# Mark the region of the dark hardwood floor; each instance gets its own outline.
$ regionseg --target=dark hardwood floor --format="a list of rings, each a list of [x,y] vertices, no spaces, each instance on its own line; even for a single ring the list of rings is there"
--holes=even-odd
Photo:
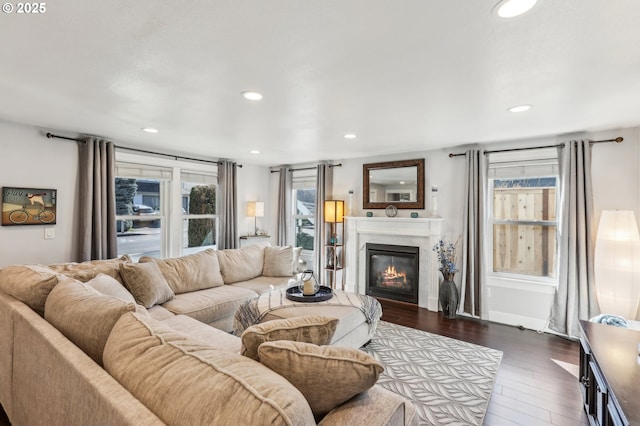
[[[383,320],[397,324],[473,343],[502,351],[503,357],[485,419],[484,425],[533,425],[537,426],[552,425],[589,425],[583,409],[577,378],[558,365],[552,359],[577,366],[579,362],[579,343],[556,336],[490,322],[460,317],[453,320],[444,318],[442,313],[436,313],[411,305],[383,300],[379,300],[383,307]],[[0,426],[8,426],[4,412],[0,412]]]
[[[503,351],[503,356],[492,395],[484,421],[484,425],[588,425],[588,420],[582,406],[581,395],[576,377],[552,360],[570,364],[569,369],[577,370],[579,362],[579,343],[557,336],[500,324],[461,317],[454,319],[447,319],[441,314],[411,305],[379,299],[384,309],[382,320]]]

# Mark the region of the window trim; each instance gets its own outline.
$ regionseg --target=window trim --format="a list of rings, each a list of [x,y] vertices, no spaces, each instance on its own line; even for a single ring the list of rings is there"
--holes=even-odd
[[[219,219],[217,202],[218,202],[219,189],[217,173],[207,173],[186,169],[182,169],[180,173],[180,179],[179,183],[180,187],[180,206],[179,210],[181,220],[200,219],[214,219],[215,236],[219,236]],[[215,213],[211,214],[194,214],[190,213],[184,214],[182,212],[182,195],[183,183],[187,182],[196,186],[203,185],[214,185],[216,188],[216,200]],[[181,231],[180,248],[180,255],[190,254],[210,248],[212,246],[184,247],[188,245],[188,241],[183,241],[184,233]],[[203,177],[203,182],[196,182],[187,179],[191,178],[195,175],[199,175]],[[212,245],[217,248],[217,244]]]
[[[292,198],[293,202],[292,204],[293,210],[292,214],[293,222],[293,227],[294,245],[297,240],[297,235],[296,231],[297,227],[297,221],[307,219],[314,223],[314,239],[315,237],[315,230],[317,227],[315,214],[305,215],[301,215],[297,214],[297,208],[296,201],[297,203],[296,191],[301,190],[305,190],[316,189],[315,187],[311,188],[304,188],[294,188],[292,191]],[[302,253],[307,256],[312,256],[316,249],[309,250],[303,248]]]
[[[494,271],[493,267],[494,263],[494,225],[514,225],[537,226],[556,226],[556,238],[555,263],[559,266],[559,240],[558,240],[560,228],[559,204],[560,188],[560,176],[556,174],[552,175],[538,176],[538,178],[551,177],[556,177],[556,208],[555,221],[545,220],[532,220],[494,219],[494,192],[495,188],[494,181],[496,180],[536,178],[532,176],[507,178],[503,176],[487,178],[487,222],[486,231],[488,243],[487,252],[487,276],[496,280],[504,280],[512,282],[528,283],[538,285],[557,286],[559,281],[559,270],[556,268],[555,276],[551,277],[539,276],[509,272]]]
[[[160,191],[161,197],[161,204],[160,208],[161,214],[157,218],[162,218],[161,225],[161,258],[177,257],[183,255],[182,240],[182,221],[185,217],[182,213],[182,195],[181,191],[182,181],[181,172],[209,175],[217,179],[218,173],[217,165],[210,163],[205,163],[180,159],[174,159],[116,150],[115,157],[116,163],[126,163],[127,168],[133,165],[140,167],[146,167],[152,170],[171,170],[171,177],[167,179],[161,179]],[[145,179],[150,176],[139,177]],[[217,227],[220,221],[216,220]]]
[[[291,215],[292,221],[291,226],[291,230],[293,238],[293,244],[296,245],[297,241],[296,225],[298,220],[309,219],[314,222],[314,248],[310,250],[304,248],[301,253],[301,258],[305,260],[311,267],[315,262],[315,236],[319,224],[315,223],[316,215],[297,215],[297,203],[296,190],[317,190],[317,167],[312,167],[301,170],[293,170],[291,178],[292,182],[290,196],[291,194]],[[315,209],[319,208],[316,204]]]

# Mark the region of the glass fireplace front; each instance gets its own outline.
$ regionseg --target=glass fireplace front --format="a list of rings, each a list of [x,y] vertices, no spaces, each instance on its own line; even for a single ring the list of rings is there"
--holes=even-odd
[[[406,302],[416,304],[418,303],[419,275],[419,247],[366,243],[366,294],[374,297],[378,297]]]

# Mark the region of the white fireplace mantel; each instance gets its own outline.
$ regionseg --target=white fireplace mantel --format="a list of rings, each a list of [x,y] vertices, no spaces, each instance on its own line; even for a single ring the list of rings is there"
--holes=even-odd
[[[436,254],[431,250],[442,236],[443,218],[399,218],[377,217],[346,217],[346,276],[347,290],[365,294],[366,260],[366,243],[389,244],[415,246],[420,248],[418,306],[426,308],[432,311],[438,311],[438,292],[439,284]]]

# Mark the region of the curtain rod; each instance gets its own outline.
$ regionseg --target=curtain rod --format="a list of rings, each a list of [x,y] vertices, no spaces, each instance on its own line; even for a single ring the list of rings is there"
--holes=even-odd
[[[505,152],[518,151],[535,149],[539,149],[559,147],[565,144],[555,144],[557,145],[552,145],[533,147],[528,147],[507,149],[486,151],[484,152],[485,154]],[[622,137],[618,137],[614,139],[601,140],[597,141],[590,141],[590,144],[604,143],[613,142],[620,143],[624,140]],[[450,153],[449,156],[451,158],[453,157],[464,156],[467,154],[465,153]]]
[[[181,156],[157,152],[134,148],[124,147],[116,145],[115,144],[115,148],[118,149],[133,151],[135,152],[149,154],[163,156],[175,159],[176,160],[186,160],[195,161],[213,164],[221,164],[222,162],[218,161],[208,160],[196,158],[188,157]],[[86,143],[86,140],[61,136],[50,133],[46,133],[46,138],[54,138],[61,139],[83,143]],[[239,164],[236,166],[242,168],[242,165]]]
[[[286,169],[290,172],[297,171],[310,170],[314,170],[317,168],[315,167],[305,167],[307,168],[288,169]],[[342,165],[340,162],[339,164],[331,165],[329,165],[330,168],[337,167],[341,167]],[[276,170],[271,170],[271,173],[278,173],[281,171],[278,169]]]

